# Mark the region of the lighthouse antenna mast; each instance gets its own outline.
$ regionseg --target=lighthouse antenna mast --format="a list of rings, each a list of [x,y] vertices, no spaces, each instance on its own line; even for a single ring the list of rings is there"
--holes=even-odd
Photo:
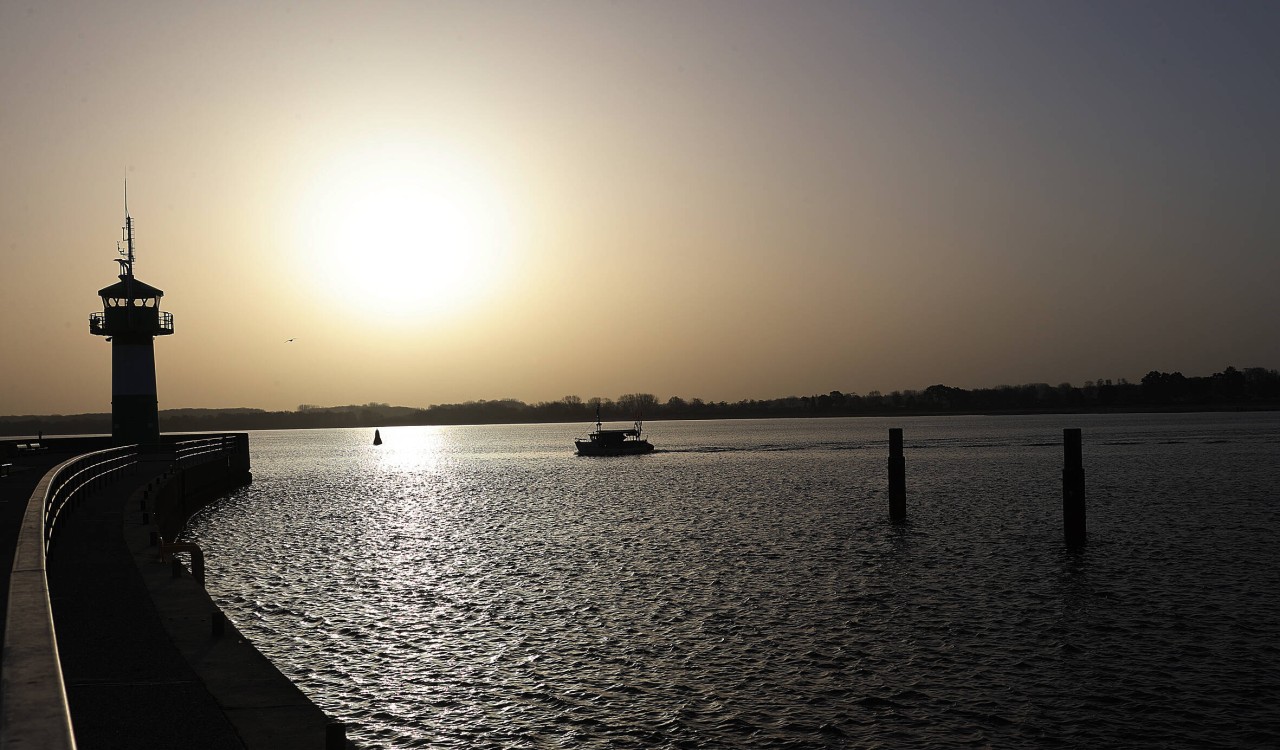
[[[134,238],[132,220],[128,210],[127,201],[127,177],[124,182],[124,194],[125,224],[122,228],[122,240],[127,247],[122,248],[117,244],[118,253],[126,259],[119,262],[122,266],[122,277],[127,276],[132,278],[135,259],[134,250]]]

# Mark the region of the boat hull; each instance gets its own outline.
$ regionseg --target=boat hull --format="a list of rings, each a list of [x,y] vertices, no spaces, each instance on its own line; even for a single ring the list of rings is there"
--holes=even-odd
[[[610,456],[639,455],[654,451],[654,446],[646,440],[629,440],[609,445],[587,440],[575,440],[578,456]]]

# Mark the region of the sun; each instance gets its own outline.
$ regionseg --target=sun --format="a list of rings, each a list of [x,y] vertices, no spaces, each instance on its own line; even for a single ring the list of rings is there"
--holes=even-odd
[[[511,211],[495,180],[477,162],[458,152],[419,144],[385,143],[349,151],[318,168],[300,202],[297,218],[301,250],[310,276],[326,294],[338,294],[366,307],[372,301],[380,315],[452,314],[481,302],[499,286],[507,269],[511,242]]]

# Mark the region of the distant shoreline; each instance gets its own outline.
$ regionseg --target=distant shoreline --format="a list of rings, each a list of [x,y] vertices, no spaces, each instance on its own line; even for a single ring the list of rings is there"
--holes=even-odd
[[[235,413],[223,415],[221,410],[209,409],[206,416],[193,420],[181,414],[166,417],[166,412],[160,412],[161,430],[166,433],[220,431],[369,428],[408,426],[463,426],[594,423],[594,415],[581,419],[516,419],[483,421],[378,419],[375,415],[349,414],[350,419],[326,420],[326,424],[315,424],[313,420],[290,420],[298,412],[260,412],[247,416],[240,410],[228,410]],[[1128,414],[1258,413],[1280,411],[1280,403],[1260,404],[1168,406],[1110,408],[1088,407],[1052,409],[943,411],[937,410],[905,410],[855,413],[761,414],[712,414],[697,416],[659,416],[645,419],[650,422],[773,419],[877,418],[907,417],[1022,416]],[[34,436],[40,433],[46,436],[105,434],[109,432],[110,414],[101,414],[0,417],[0,435],[8,437]],[[629,418],[619,416],[603,420],[607,422],[630,422]]]
[[[1135,384],[1124,379],[1088,381],[1081,387],[1039,383],[968,390],[937,384],[924,389],[860,394],[835,391],[823,394],[731,402],[671,397],[664,401],[649,393],[627,393],[616,398],[566,396],[559,400],[530,404],[514,399],[483,400],[416,408],[377,403],[331,407],[302,404],[294,411],[270,411],[249,408],[161,410],[158,417],[163,432],[220,432],[248,430],[457,425],[593,423],[598,417],[611,422],[682,420],[787,418],[1138,413],[1170,413],[1272,411],[1280,409],[1280,370],[1226,367],[1223,371],[1202,377],[1152,371]],[[104,434],[110,431],[110,413],[0,417],[0,435]]]

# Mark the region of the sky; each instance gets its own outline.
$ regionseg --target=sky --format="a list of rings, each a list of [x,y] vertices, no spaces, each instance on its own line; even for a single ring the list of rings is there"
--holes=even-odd
[[[1280,368],[1280,138],[1280,4],[1269,2],[591,2],[0,2],[0,151],[4,156],[0,287],[7,312],[0,330],[0,415],[109,412],[111,344],[87,331],[99,289],[115,283],[126,179],[137,244],[136,277],[161,289],[176,332],[155,342],[159,408],[323,406],[375,402],[414,406],[511,397],[529,402],[641,392],[718,401],[825,393],[1140,378],[1151,369],[1204,376],[1229,366]]]

